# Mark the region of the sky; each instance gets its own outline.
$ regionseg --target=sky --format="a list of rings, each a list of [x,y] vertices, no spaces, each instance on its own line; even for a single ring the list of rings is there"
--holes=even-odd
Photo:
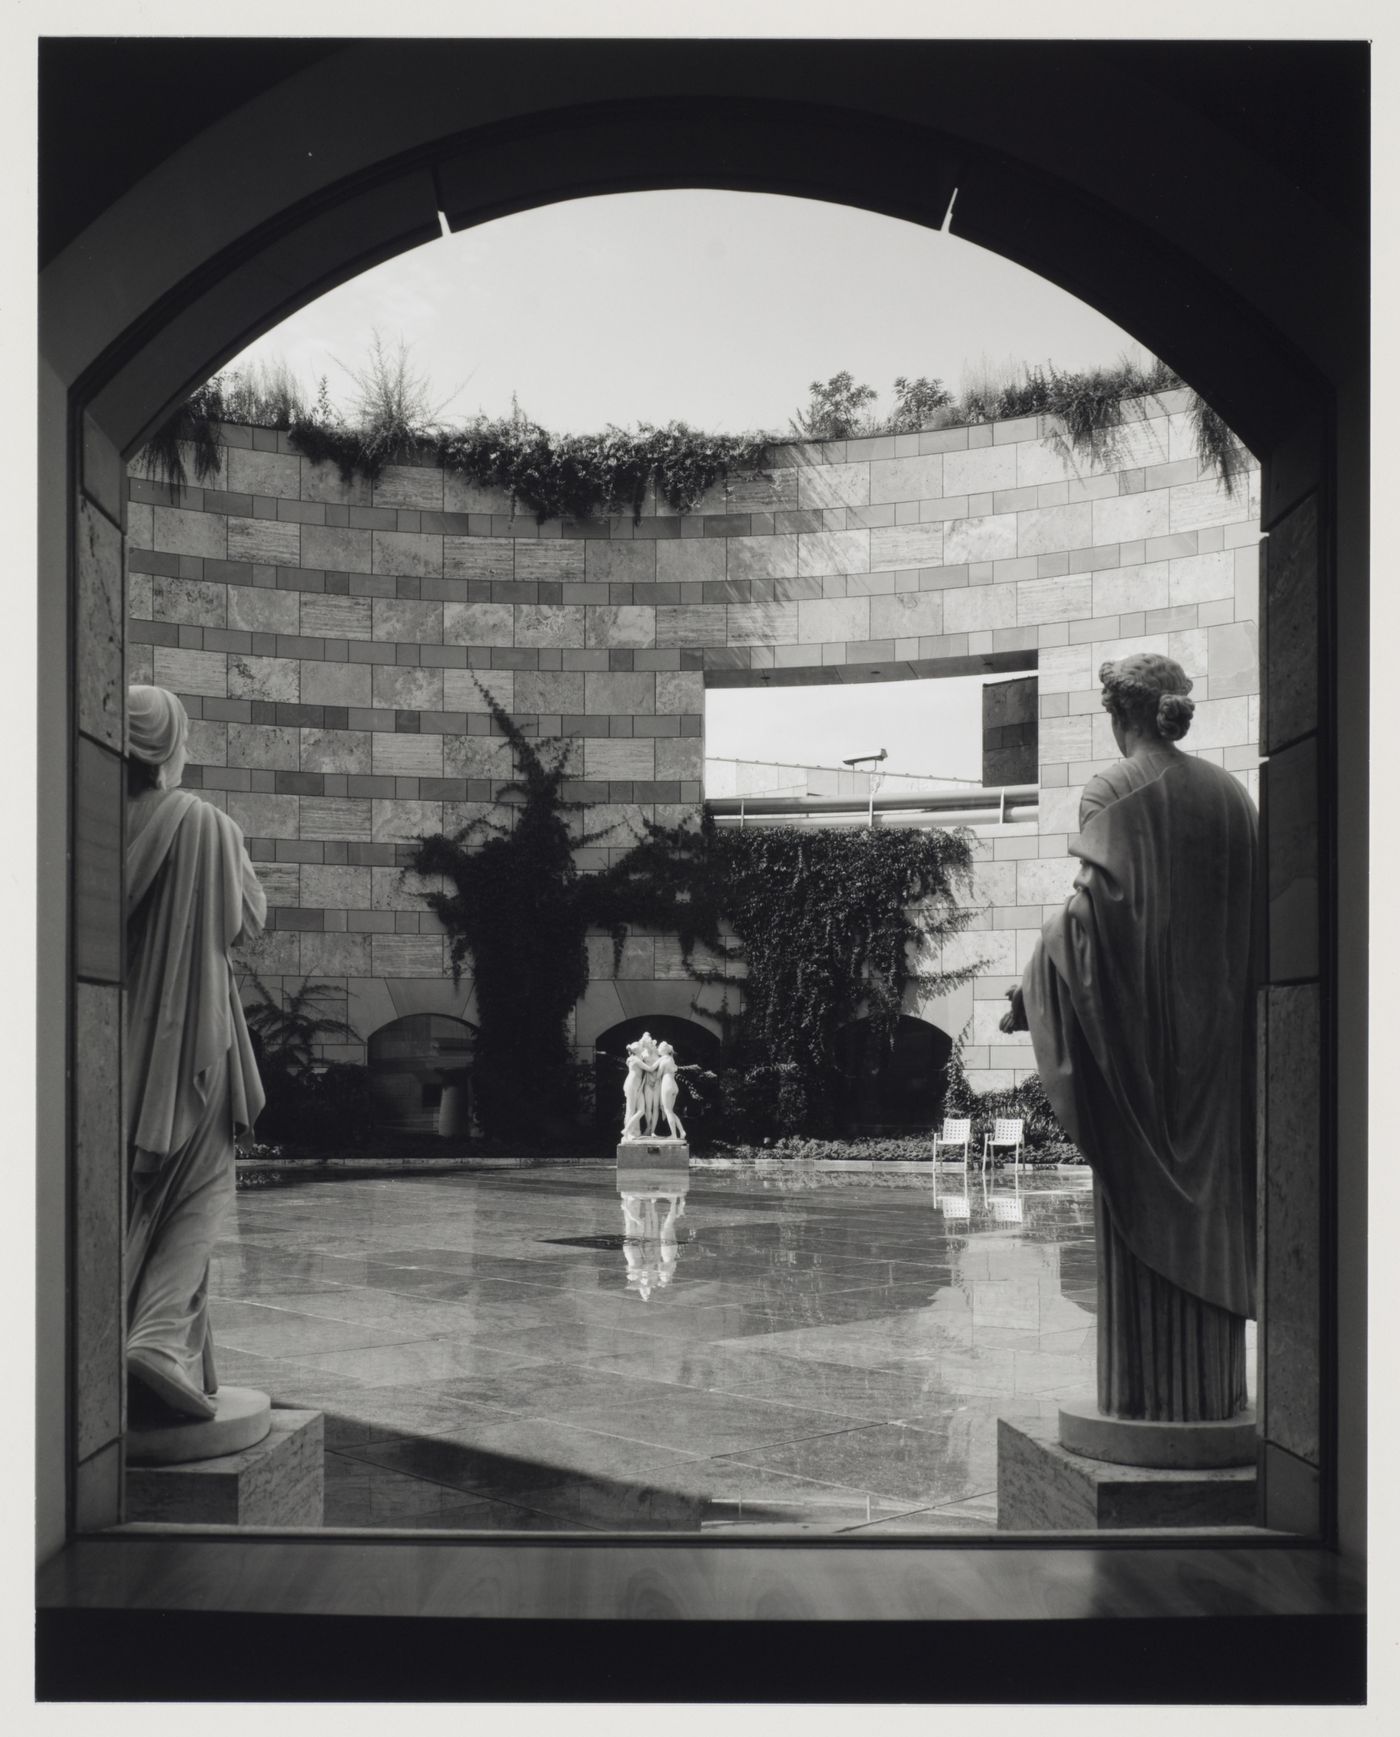
[[[313,390],[324,375],[332,402],[347,410],[373,331],[392,349],[405,342],[413,369],[429,382],[431,407],[446,421],[509,411],[513,397],[538,424],[569,433],[677,419],[718,432],[785,431],[812,384],[844,370],[876,388],[885,409],[897,376],[935,376],[956,393],[984,366],[1048,361],[1070,370],[1145,355],[1127,333],[1079,300],[1011,262],[954,236],[858,209],[789,197],[686,189],[588,198],[538,208],[432,241],[355,278],[292,316],[228,365],[281,359]],[[887,746],[886,769],[980,778],[980,678],[839,688],[724,691],[708,696],[707,752],[822,764]]]

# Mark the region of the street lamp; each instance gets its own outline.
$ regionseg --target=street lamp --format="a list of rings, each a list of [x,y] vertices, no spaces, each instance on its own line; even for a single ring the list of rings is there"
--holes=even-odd
[[[882,763],[887,757],[887,751],[883,748],[876,753],[860,755],[844,759],[842,763],[852,768],[865,763]],[[876,785],[876,775],[872,772],[871,779],[868,824],[873,828],[873,802]]]

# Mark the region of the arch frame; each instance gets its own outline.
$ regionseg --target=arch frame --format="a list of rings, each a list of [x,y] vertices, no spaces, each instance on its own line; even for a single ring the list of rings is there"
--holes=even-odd
[[[415,112],[397,98],[357,133],[351,122],[384,45],[351,47],[265,93],[187,144],[135,184],[48,268],[42,288],[40,622],[42,781],[69,794],[40,818],[41,945],[64,966],[40,1002],[40,1221],[42,1294],[67,1324],[64,1384],[44,1390],[40,1550],[111,1523],[120,1513],[122,1399],[111,1300],[119,1295],[120,1143],[102,1108],[120,1077],[120,865],[121,487],[124,460],[191,385],[269,324],[337,282],[438,232],[439,208],[461,225],[562,195],[554,154],[521,143],[574,140],[570,197],[656,184],[655,166],[618,181],[618,148],[641,160],[654,142],[640,127],[674,109],[667,147],[684,159],[686,102],[727,105],[770,141],[792,118],[750,65],[729,68],[706,46],[684,58],[664,45],[636,45],[596,81],[605,95],[582,116],[557,63],[543,73],[528,44],[499,45],[497,78],[475,127],[442,126],[462,109],[462,66],[479,74],[493,54],[465,44],[434,68],[414,43]],[[1266,1521],[1359,1552],[1364,1548],[1364,1262],[1356,1257],[1365,1204],[1365,634],[1367,591],[1367,411],[1364,245],[1266,160],[1224,140],[1203,117],[1128,84],[1115,89],[1105,124],[1174,121],[1189,165],[1177,189],[1160,153],[1125,148],[1109,163],[1080,118],[1048,137],[1051,108],[1024,56],[1000,64],[988,45],[942,45],[938,125],[921,124],[921,91],[905,45],[806,57],[801,100],[818,112],[807,148],[854,133],[857,192],[898,130],[913,125],[930,161],[957,181],[952,230],[1072,289],[1173,361],[1236,425],[1264,462],[1266,621],[1265,821],[1272,896],[1312,886],[1308,919],[1268,935],[1266,1119],[1316,1128],[1321,1161],[1314,1172],[1294,1149],[1265,1196],[1277,1235],[1305,1257],[1310,1308],[1294,1311],[1279,1293],[1280,1350],[1312,1355],[1320,1398],[1308,1435],[1263,1444]],[[192,235],[170,233],[171,191],[214,207]],[[1274,1052],[1313,1074],[1300,1099],[1271,1084]],[[1272,808],[1316,822],[1311,843],[1271,831]],[[1060,45],[1059,62],[1085,97],[1096,92],[1091,66]],[[310,171],[295,156],[308,124],[324,127],[326,150]],[[1292,1187],[1309,1189],[1321,1235],[1308,1250]],[[813,169],[809,193],[850,186],[831,165]],[[782,172],[747,164],[743,179],[757,189]],[[93,274],[105,274],[112,294],[92,297]],[[499,154],[494,190],[484,175],[491,148]]]

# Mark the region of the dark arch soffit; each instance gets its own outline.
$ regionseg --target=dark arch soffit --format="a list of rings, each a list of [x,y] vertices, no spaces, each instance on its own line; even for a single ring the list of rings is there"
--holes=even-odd
[[[134,451],[193,388],[254,339],[328,289],[440,234],[439,209],[456,230],[545,204],[610,193],[704,187],[791,195],[847,204],[939,229],[956,190],[951,232],[1004,255],[1096,307],[1181,371],[1257,451],[1297,424],[1302,406],[1320,401],[1319,377],[1256,312],[1189,256],[1103,202],[1026,164],[927,128],[864,112],[784,101],[690,100],[612,102],[549,112],[447,138],[380,164],[284,211],[211,258],[145,313],[78,383],[78,398],[126,455]]]

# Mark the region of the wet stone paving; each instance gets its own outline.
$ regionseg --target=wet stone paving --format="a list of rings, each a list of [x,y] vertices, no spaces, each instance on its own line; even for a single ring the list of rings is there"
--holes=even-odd
[[[241,1194],[212,1269],[212,1310],[220,1379],[269,1391],[276,1404],[325,1413],[327,1526],[494,1531],[942,1534],[995,1528],[996,1419],[1053,1418],[1059,1400],[1093,1390],[1095,1320],[1092,1200],[1088,1171],[981,1175],[911,1166],[692,1165],[685,1193],[620,1196],[613,1166],[593,1163],[488,1172],[314,1182]]]

